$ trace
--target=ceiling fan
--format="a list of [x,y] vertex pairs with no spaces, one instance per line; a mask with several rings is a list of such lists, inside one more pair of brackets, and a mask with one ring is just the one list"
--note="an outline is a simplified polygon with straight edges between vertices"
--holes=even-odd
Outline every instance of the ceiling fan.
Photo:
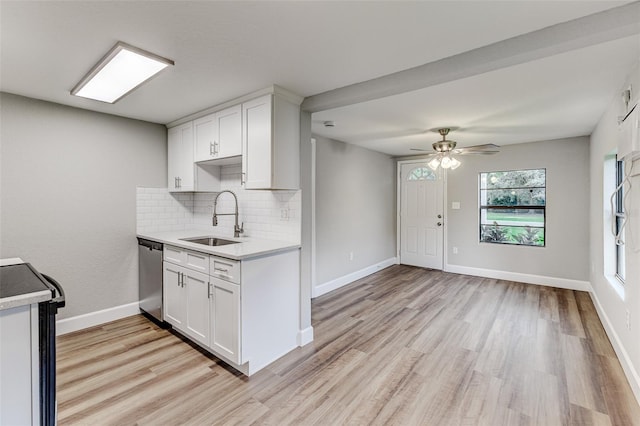
[[[436,170],[439,166],[446,169],[450,168],[455,169],[462,163],[452,155],[466,155],[470,154],[487,155],[498,153],[499,146],[494,144],[487,144],[477,145],[465,148],[456,148],[457,143],[452,140],[447,140],[446,137],[452,129],[448,128],[439,128],[438,133],[442,136],[442,140],[431,144],[435,151],[425,155],[436,156],[428,164],[431,169]],[[411,150],[418,151],[430,151],[425,149],[412,148]]]

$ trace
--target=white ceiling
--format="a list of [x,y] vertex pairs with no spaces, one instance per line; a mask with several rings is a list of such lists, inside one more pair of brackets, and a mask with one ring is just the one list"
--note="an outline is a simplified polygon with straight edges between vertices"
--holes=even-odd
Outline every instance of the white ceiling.
[[[14,2],[0,1],[0,90],[7,92],[102,112],[165,124],[185,116],[275,83],[306,97],[417,66],[529,32],[621,5],[626,1],[529,1],[319,2],[297,1],[282,2],[140,1],[118,2],[74,1]],[[507,143],[588,134],[638,56],[638,39],[627,38],[435,86],[423,90],[313,114],[314,121],[335,120],[338,126],[329,132],[322,126],[313,125],[318,133],[396,155],[406,155],[410,147],[419,147],[438,138],[423,132],[444,125],[462,127],[454,136],[463,146],[486,142]],[[97,61],[119,40],[175,60],[176,65],[112,106],[71,96],[68,92]]]

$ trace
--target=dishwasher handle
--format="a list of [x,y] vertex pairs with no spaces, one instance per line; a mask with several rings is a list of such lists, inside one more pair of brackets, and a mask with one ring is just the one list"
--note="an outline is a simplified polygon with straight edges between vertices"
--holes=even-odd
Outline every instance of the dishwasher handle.
[[139,246],[142,246],[149,249],[150,251],[155,250],[163,251],[163,244],[158,242],[144,239],[140,238],[138,238],[138,242]]

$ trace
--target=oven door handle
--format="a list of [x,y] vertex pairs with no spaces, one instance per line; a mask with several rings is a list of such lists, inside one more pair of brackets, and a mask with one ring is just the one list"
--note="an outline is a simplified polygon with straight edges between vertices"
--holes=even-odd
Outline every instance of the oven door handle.
[[66,302],[66,297],[64,291],[62,287],[56,280],[45,274],[41,274],[45,279],[47,281],[52,285],[59,294],[59,296],[51,300],[51,303],[55,303],[57,308],[61,308],[65,306]]

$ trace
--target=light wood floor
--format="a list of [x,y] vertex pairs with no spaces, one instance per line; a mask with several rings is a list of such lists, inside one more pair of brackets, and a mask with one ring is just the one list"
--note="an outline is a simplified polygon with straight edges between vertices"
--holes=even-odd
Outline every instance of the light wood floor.
[[115,425],[139,424],[160,425],[190,424],[353,425],[383,424],[420,425],[640,425],[640,411],[587,293],[452,274],[404,266],[394,266],[313,301],[314,342],[291,353],[248,379],[164,329],[159,328],[140,315],[58,338],[58,396],[60,424]]

